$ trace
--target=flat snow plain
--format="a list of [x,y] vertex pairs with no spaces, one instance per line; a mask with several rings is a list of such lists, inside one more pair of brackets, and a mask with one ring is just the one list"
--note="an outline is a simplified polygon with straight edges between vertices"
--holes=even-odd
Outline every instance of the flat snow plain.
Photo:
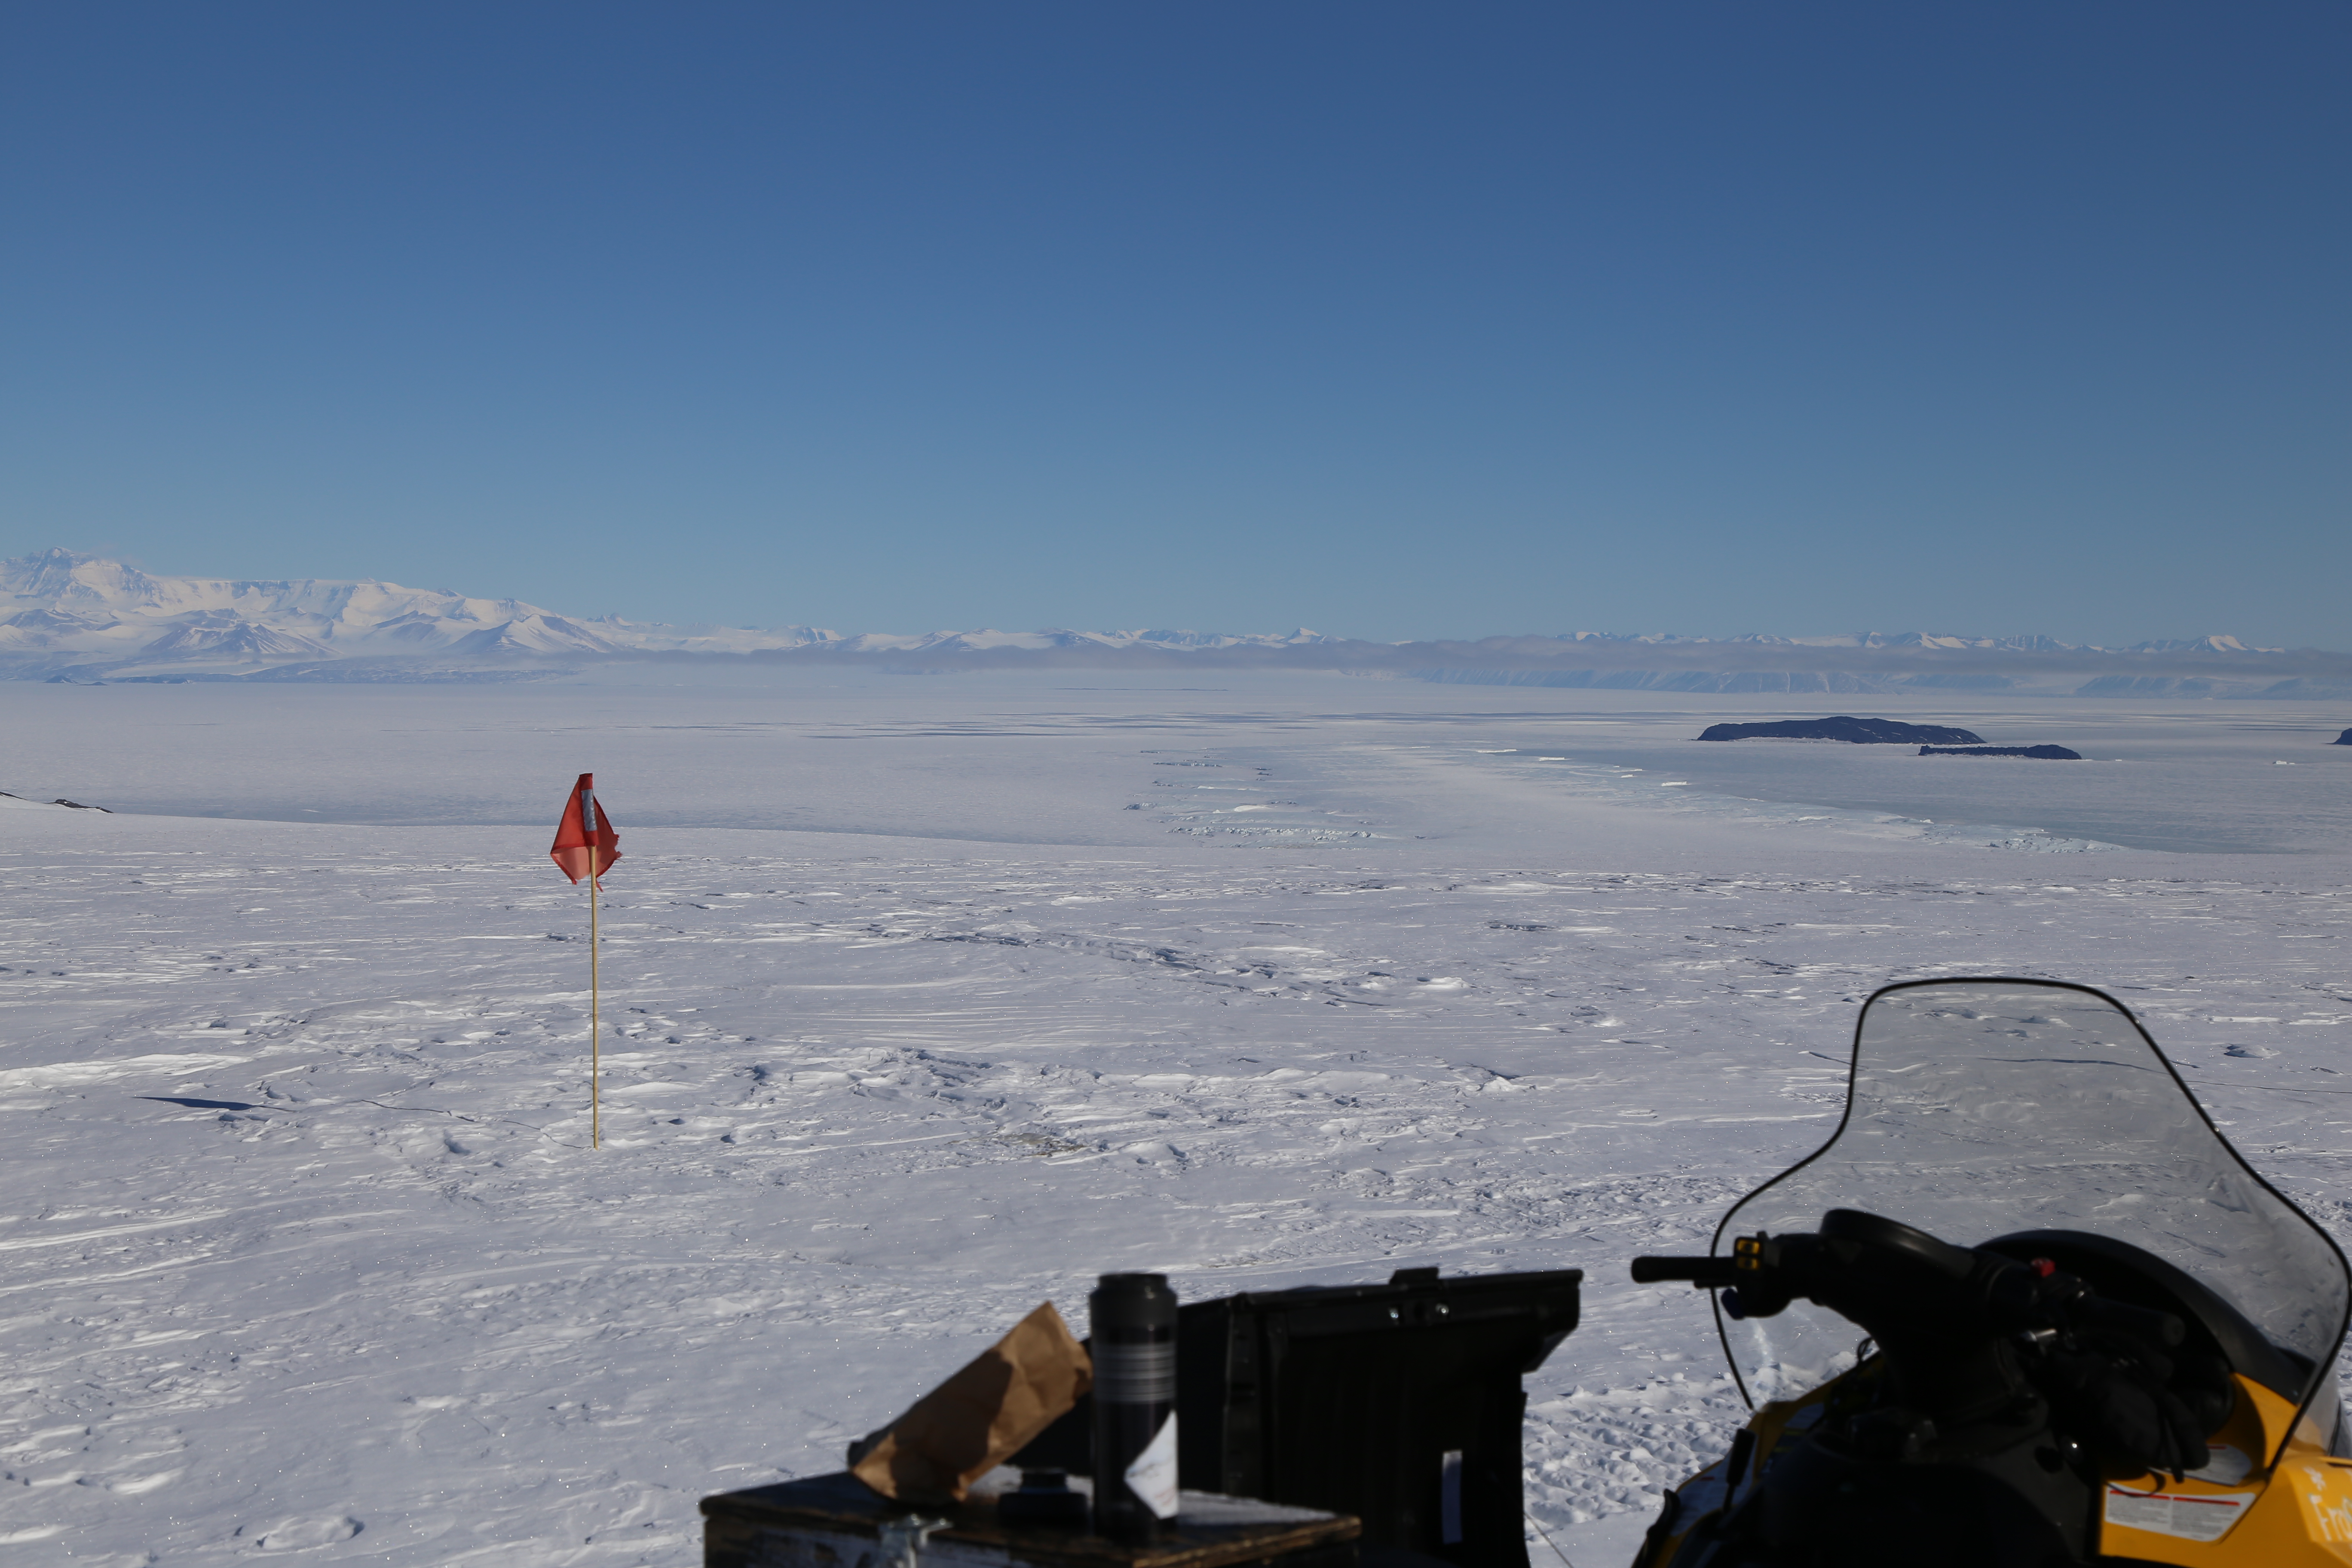
[[[1396,1268],[1587,1269],[1585,1323],[1528,1382],[1530,1510],[1579,1568],[1625,1562],[1664,1486],[1718,1452],[1741,1416],[1699,1295],[1626,1283],[1634,1253],[1700,1249],[1727,1202],[1819,1142],[1833,1125],[1855,1005],[1885,981],[1952,973],[2037,973],[2106,986],[2136,1008],[2252,1161],[2341,1237],[2350,1236],[2352,748],[2326,746],[2347,715],[2277,704],[1693,698],[1248,675],[683,678],[652,668],[516,687],[0,687],[0,789],[118,810],[0,809],[0,1541],[23,1563],[205,1563],[282,1552],[394,1564],[694,1564],[700,1495],[815,1471],[1045,1298],[1080,1324],[1094,1273],[1165,1269],[1184,1296],[1384,1279]],[[589,768],[625,834],[604,907],[604,1149],[589,1150],[585,904],[543,855],[564,787]],[[1693,742],[1706,723],[1848,711],[1969,725],[1997,743],[2066,742],[2090,763],[1915,758],[1900,748]]]

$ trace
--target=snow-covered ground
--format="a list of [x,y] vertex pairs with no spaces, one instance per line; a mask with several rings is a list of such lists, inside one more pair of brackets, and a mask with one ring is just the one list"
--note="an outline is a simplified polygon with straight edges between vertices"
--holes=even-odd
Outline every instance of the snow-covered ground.
[[[1074,678],[809,676],[789,684],[667,686],[651,671],[628,683],[381,689],[0,686],[0,791],[115,808],[0,807],[0,1542],[25,1563],[195,1563],[283,1551],[394,1564],[694,1563],[699,1495],[814,1470],[1047,1297],[1078,1321],[1095,1272],[1164,1268],[1184,1294],[1383,1279],[1396,1268],[1587,1269],[1586,1322],[1530,1380],[1530,1507],[1578,1568],[1624,1561],[1662,1487],[1720,1447],[1740,1416],[1699,1297],[1625,1283],[1633,1253],[1699,1247],[1726,1204],[1827,1132],[1855,1004],[1889,978],[2003,970],[2100,984],[2137,1009],[2253,1161],[2342,1236],[2352,1098],[2352,756],[2336,710],[1871,699],[1864,711],[1969,726],[1998,743],[2065,742],[2094,763],[1906,758],[1899,748],[1697,746],[1705,723],[1853,707],[1235,675],[1205,690]],[[585,903],[543,853],[565,784],[591,768],[625,836],[604,902],[604,1147],[588,1149]]]

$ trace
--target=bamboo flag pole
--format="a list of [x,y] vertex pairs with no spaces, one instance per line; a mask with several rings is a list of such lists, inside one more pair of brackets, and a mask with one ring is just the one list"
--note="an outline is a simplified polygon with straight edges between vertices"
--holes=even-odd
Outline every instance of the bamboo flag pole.
[[589,875],[587,879],[591,913],[592,1026],[592,1148],[601,1148],[600,1058],[601,1034],[600,1024],[600,960],[598,874],[596,845],[592,836],[589,847]]
[[591,1069],[592,1148],[601,1149],[601,874],[621,859],[618,834],[608,816],[601,812],[595,796],[593,773],[581,773],[568,799],[550,854],[557,865],[575,884],[584,879],[587,884],[591,921]]

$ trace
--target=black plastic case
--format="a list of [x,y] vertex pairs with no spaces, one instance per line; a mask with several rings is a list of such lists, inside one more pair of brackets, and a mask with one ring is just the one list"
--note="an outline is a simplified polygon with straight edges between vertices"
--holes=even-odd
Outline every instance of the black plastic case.
[[[1368,1563],[1391,1554],[1416,1553],[1470,1568],[1525,1568],[1521,1373],[1536,1369],[1579,1322],[1581,1270],[1439,1278],[1435,1269],[1405,1269],[1386,1284],[1243,1294],[1182,1305],[1179,1313],[1177,1378],[1181,1482],[1184,1487],[1358,1516]],[[1084,1402],[1013,1461],[1090,1473],[1088,1405]]]

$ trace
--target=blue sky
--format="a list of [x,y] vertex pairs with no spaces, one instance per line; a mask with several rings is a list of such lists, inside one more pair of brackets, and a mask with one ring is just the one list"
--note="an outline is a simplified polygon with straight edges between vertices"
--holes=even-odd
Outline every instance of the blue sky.
[[1385,639],[1586,628],[1717,633],[1915,627],[2121,641],[2221,630],[2286,646],[2348,647],[2352,270],[2352,7],[2326,4],[73,4],[1,16],[0,555],[61,543],[181,574],[379,577],[633,617],[903,630],[984,625],[1318,629]]

